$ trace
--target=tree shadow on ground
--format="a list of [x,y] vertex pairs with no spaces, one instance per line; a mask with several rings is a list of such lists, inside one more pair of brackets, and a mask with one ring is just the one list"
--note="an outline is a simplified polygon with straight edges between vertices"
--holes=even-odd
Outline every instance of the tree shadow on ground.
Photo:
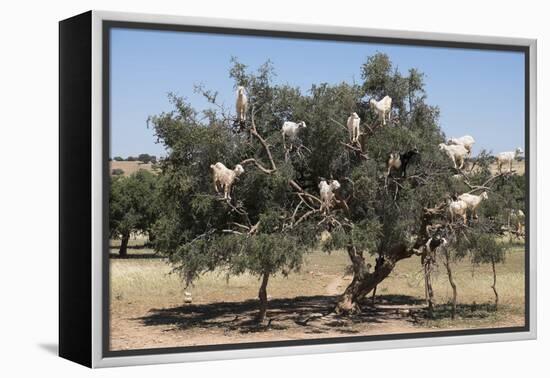
[[141,253],[137,254],[131,253],[129,250],[129,253],[125,256],[120,256],[118,252],[110,252],[109,254],[109,258],[112,259],[123,259],[121,260],[128,259],[161,259],[165,257],[153,252],[151,253]]
[[[459,318],[472,320],[476,319],[480,320],[492,317],[497,314],[497,309],[493,303],[486,303],[478,304],[475,303],[471,304],[457,304],[456,309],[456,317]],[[433,311],[431,313],[425,308],[418,312],[417,322],[429,321],[430,320],[434,321],[452,319],[452,303],[435,304]]]
[[344,334],[352,334],[361,332],[353,326],[362,323],[383,323],[392,318],[403,318],[403,313],[399,308],[412,308],[424,302],[418,298],[402,295],[381,295],[376,297],[376,305],[372,306],[369,299],[363,304],[361,313],[348,316],[338,316],[332,312],[339,296],[315,296],[273,299],[269,301],[268,319],[263,325],[256,322],[255,317],[258,310],[258,300],[251,300],[236,302],[222,302],[203,304],[190,304],[171,308],[151,309],[146,316],[135,319],[141,322],[146,326],[167,326],[165,331],[184,330],[195,328],[210,329],[219,329],[225,331],[234,331],[242,333],[261,332],[272,330],[282,330],[303,326],[305,333],[319,333],[336,332]]

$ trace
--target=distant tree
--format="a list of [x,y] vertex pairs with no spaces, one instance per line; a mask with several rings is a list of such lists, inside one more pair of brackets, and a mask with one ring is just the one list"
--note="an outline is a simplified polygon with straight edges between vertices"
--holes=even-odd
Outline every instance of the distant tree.
[[126,161],[136,161],[139,159],[136,157],[132,156],[128,156],[126,159]]
[[113,176],[111,180],[109,203],[109,216],[110,236],[115,239],[120,238],[121,242],[119,253],[121,257],[127,256],[127,247],[131,233],[140,231],[145,232],[149,232],[153,224],[157,218],[156,193],[157,180],[156,176],[149,172],[144,170],[140,170],[135,173],[127,177],[121,176]]
[[137,160],[142,162],[145,163],[155,163],[156,161],[156,156],[147,154],[140,154],[137,158]]
[[119,168],[114,168],[116,169],[112,169],[111,173],[113,176],[117,176],[122,175],[124,174],[124,170],[123,170]]
[[116,156],[112,159],[115,161],[121,161],[125,160],[123,158],[119,156]]

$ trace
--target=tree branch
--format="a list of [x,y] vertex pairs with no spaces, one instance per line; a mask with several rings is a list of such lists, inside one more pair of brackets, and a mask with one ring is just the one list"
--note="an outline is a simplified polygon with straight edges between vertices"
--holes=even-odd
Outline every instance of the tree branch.
[[263,172],[267,174],[271,174],[271,173],[275,172],[275,170],[266,168],[254,158],[249,158],[240,162],[239,164],[243,165],[243,166],[247,164],[252,163],[259,169]]
[[262,145],[266,153],[271,164],[271,170],[272,172],[277,170],[277,168],[268,145],[261,135],[257,132],[255,121],[255,112],[254,107],[253,105],[251,116],[251,122],[252,126],[250,132],[253,136],[255,136]]

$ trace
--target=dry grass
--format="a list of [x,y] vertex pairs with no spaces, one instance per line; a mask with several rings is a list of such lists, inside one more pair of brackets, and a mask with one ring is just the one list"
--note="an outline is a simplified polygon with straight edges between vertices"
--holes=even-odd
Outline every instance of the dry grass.
[[[171,273],[171,267],[161,258],[149,259],[111,259],[111,290],[114,303],[128,301],[154,305],[182,303],[185,288],[179,275]],[[348,261],[347,255],[339,250],[329,255],[319,252],[309,254],[301,271],[285,277],[279,275],[272,278],[269,283],[268,291],[271,298],[289,298],[293,297],[325,294],[327,286],[335,280],[343,277]],[[241,301],[256,298],[259,284],[258,278],[247,274],[228,278],[223,272],[205,273],[188,291],[192,292],[194,303],[204,303],[228,301]],[[514,312],[522,312],[524,300],[524,254],[522,245],[514,248],[509,253],[505,263],[497,265],[497,287],[500,297],[500,303]],[[485,303],[494,301],[492,288],[492,273],[490,265],[472,266],[467,260],[453,263],[453,272],[458,291],[459,303]],[[378,287],[377,295],[405,295],[421,299],[425,296],[422,271],[419,257],[413,257],[399,262],[393,273]],[[433,285],[436,303],[445,303],[451,300],[452,292],[441,260],[433,276]],[[349,276],[336,286],[342,291]],[[145,249],[137,252],[141,254],[153,251]]]
[[[525,160],[520,161],[514,160],[512,164],[512,170],[518,175],[524,175],[525,173]],[[496,163],[492,163],[490,166],[490,170],[493,175],[499,174],[498,169],[498,168]],[[508,170],[508,166],[503,166],[502,169],[504,173]]]
[[[150,259],[111,259],[111,290],[113,302],[126,301],[148,303],[158,305],[163,303],[178,304],[183,303],[183,292],[187,290],[193,293],[194,303],[207,303],[219,301],[241,301],[256,298],[259,285],[259,278],[248,274],[229,278],[222,272],[206,273],[191,287],[186,290],[179,275],[171,273],[172,269],[162,258],[152,258]],[[280,275],[271,278],[269,284],[269,295],[274,298],[315,295],[324,292],[324,288],[338,275],[342,276],[347,264],[347,255],[337,252],[330,255],[315,253],[306,257],[306,264],[300,272],[292,273],[286,278]],[[143,254],[154,252],[147,249],[134,250],[130,249],[129,253]],[[116,253],[117,249],[112,249],[111,253]]]
[[[433,282],[436,300],[437,320],[426,320],[422,314],[424,291],[420,262],[417,257],[401,261],[391,275],[378,287],[376,307],[366,306],[359,316],[344,318],[327,316],[304,325],[299,323],[301,318],[313,313],[328,314],[333,307],[338,294],[343,292],[351,277],[343,275],[349,262],[347,255],[339,250],[329,255],[319,252],[309,254],[302,270],[286,277],[276,276],[270,279],[268,290],[271,305],[267,315],[275,320],[271,326],[258,328],[252,320],[257,311],[258,278],[247,274],[227,279],[223,272],[207,273],[190,288],[185,288],[179,276],[171,273],[171,268],[163,258],[138,258],[145,254],[152,255],[153,251],[143,248],[129,250],[130,255],[137,251],[136,258],[122,259],[111,259],[111,350],[118,350],[197,345],[330,337],[437,331],[443,329],[457,329],[517,326],[523,325],[524,261],[523,245],[518,245],[509,255],[506,262],[498,266],[498,287],[501,304],[497,313],[492,307],[493,295],[490,287],[492,275],[489,265],[472,268],[467,261],[456,262],[454,268],[460,303],[458,318],[451,322],[446,304],[452,293],[442,266],[436,273]],[[185,304],[183,299],[185,290],[192,292],[193,304]],[[409,314],[402,316],[402,309]]]
[[149,171],[154,172],[153,165],[150,163],[144,163],[140,161],[116,161],[112,160],[114,161],[110,161],[110,170],[111,174],[114,169],[120,169],[124,172],[124,176],[128,176],[136,172],[141,169]]
[[[491,302],[495,299],[491,286],[493,281],[491,266],[487,264],[473,267],[467,260],[453,263],[453,277],[457,286],[459,303],[480,303]],[[499,293],[501,304],[515,307],[523,308],[524,280],[524,255],[523,248],[518,247],[513,249],[509,254],[505,263],[497,265],[497,289]],[[419,257],[415,257],[400,262],[391,276],[380,285],[377,293],[392,294],[403,294],[422,298],[424,294],[424,282]],[[445,269],[441,260],[432,278],[435,297],[437,303],[445,303],[451,300],[452,292]]]

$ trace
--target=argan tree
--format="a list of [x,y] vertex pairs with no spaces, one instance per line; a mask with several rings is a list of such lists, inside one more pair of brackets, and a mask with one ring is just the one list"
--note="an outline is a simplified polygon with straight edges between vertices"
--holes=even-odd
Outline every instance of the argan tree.
[[115,239],[120,238],[121,242],[119,253],[120,257],[126,257],[129,239],[131,234],[135,232],[151,232],[151,228],[157,218],[156,195],[156,178],[154,174],[144,170],[140,170],[127,177],[121,175],[111,176],[111,181],[109,201],[109,216],[110,236]]
[[[362,83],[314,84],[305,92],[289,85],[275,84],[273,66],[268,62],[254,72],[234,58],[230,74],[236,86],[246,86],[250,105],[247,122],[237,122],[233,113],[218,103],[217,93],[197,85],[196,94],[205,96],[212,106],[201,114],[182,98],[170,94],[174,110],[149,117],[159,142],[167,149],[168,157],[160,162],[160,190],[161,216],[155,228],[157,250],[165,254],[189,285],[204,272],[222,269],[232,276],[248,272],[260,277],[260,309],[258,318],[261,322],[266,316],[268,279],[273,275],[287,273],[300,268],[304,254],[318,245],[318,236],[324,232],[330,235],[322,244],[325,250],[346,249],[354,277],[333,310],[340,313],[360,312],[362,299],[388,276],[400,260],[425,253],[425,242],[436,233],[450,233],[445,202],[458,188],[452,175],[459,174],[437,147],[445,139],[438,122],[439,109],[427,103],[422,74],[414,69],[403,76],[385,54],[375,54],[361,67]],[[225,200],[214,191],[210,165],[220,161],[231,169],[239,163],[246,169],[233,186],[232,201]],[[390,152],[404,152],[417,147],[421,154],[408,166],[406,178],[395,172],[386,178],[386,160]],[[336,179],[342,184],[329,211],[321,211],[318,184],[323,179]],[[393,99],[392,122],[384,127],[368,105],[371,98],[379,99],[387,94]],[[281,126],[286,120],[306,122],[293,149],[285,149],[281,136]],[[359,142],[351,142],[345,125],[347,117],[356,111],[362,120]],[[367,262],[367,255],[374,255],[378,262],[373,270]],[[479,190],[482,184],[472,179],[470,190]]]

